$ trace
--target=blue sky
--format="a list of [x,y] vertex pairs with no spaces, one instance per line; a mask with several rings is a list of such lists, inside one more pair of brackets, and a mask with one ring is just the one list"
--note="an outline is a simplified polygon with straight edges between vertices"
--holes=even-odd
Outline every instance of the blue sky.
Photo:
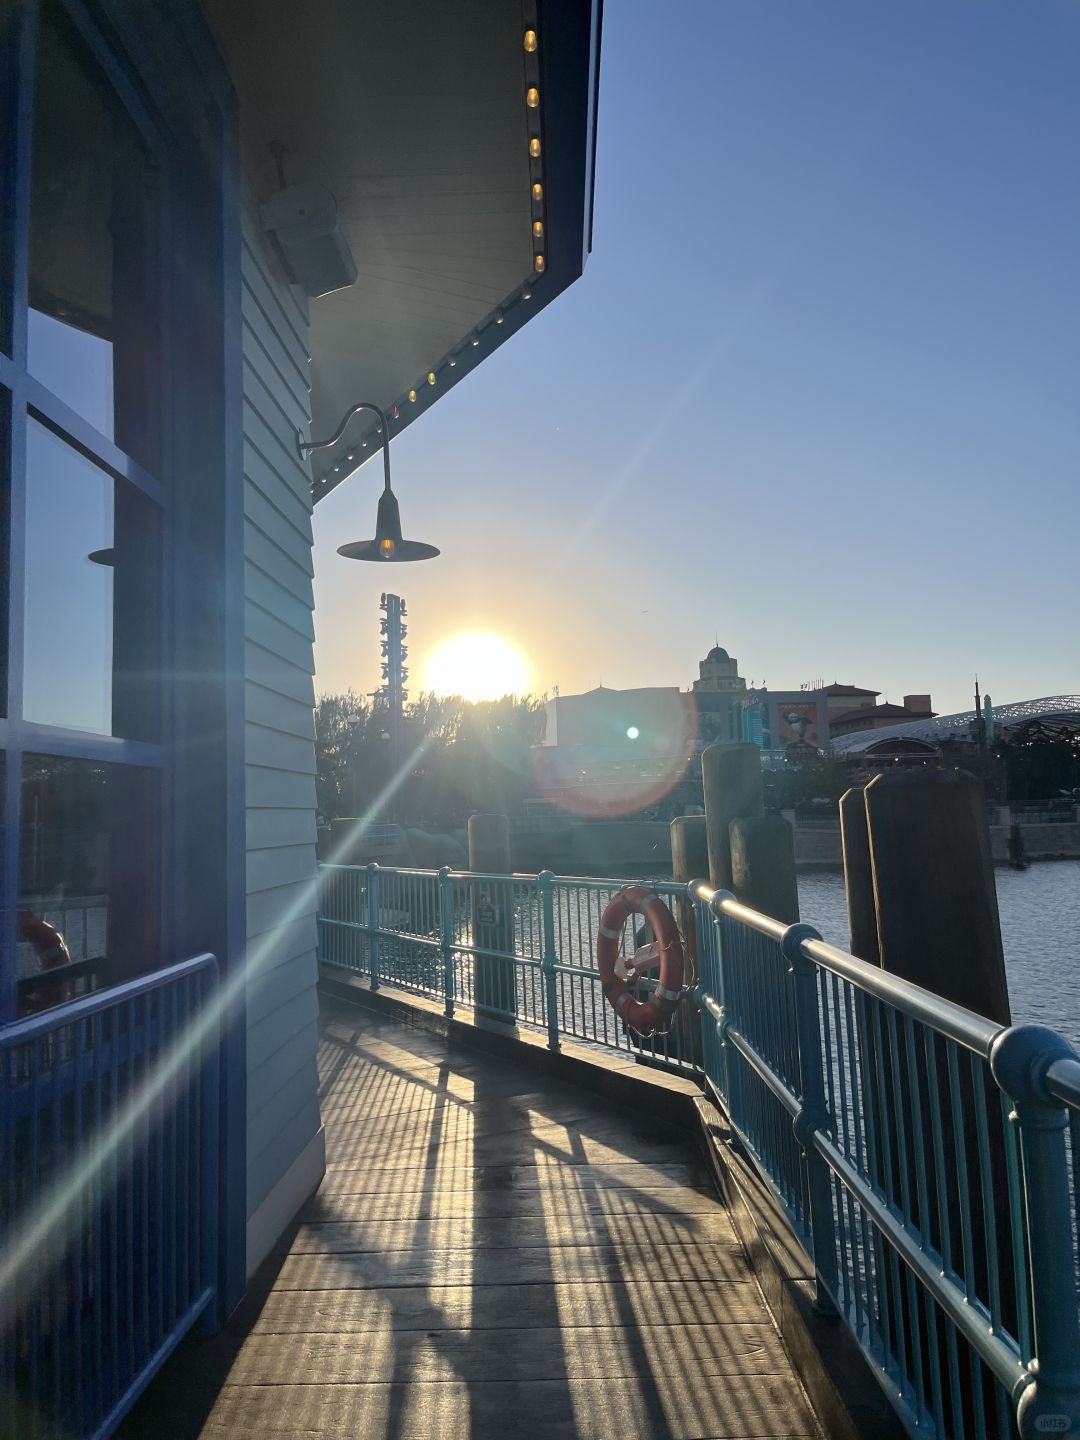
[[[1080,689],[1076,582],[1080,524],[1080,5],[1069,0],[781,0],[665,4],[607,0],[605,20],[593,254],[584,277],[394,443],[394,474],[407,532],[443,546],[440,560],[393,573],[409,605],[415,678],[429,652],[458,629],[495,628],[528,654],[537,690],[689,683],[717,634],[749,678],[783,689],[820,677],[880,688],[890,698],[930,690],[941,712],[964,707],[975,669],[998,702]],[[377,604],[385,576],[337,558],[336,545],[371,532],[378,477],[370,466],[316,509],[317,688],[324,691],[377,684]]]

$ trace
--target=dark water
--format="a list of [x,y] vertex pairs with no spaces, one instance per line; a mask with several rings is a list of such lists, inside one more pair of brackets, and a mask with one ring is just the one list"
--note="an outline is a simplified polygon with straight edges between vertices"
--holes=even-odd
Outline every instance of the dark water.
[[[1037,863],[1023,873],[998,867],[996,874],[1003,943],[1014,1023],[1042,1023],[1060,1032],[1080,1051],[1080,860]],[[842,875],[831,872],[800,873],[798,880],[802,918],[817,927],[828,941],[846,948],[849,941]]]

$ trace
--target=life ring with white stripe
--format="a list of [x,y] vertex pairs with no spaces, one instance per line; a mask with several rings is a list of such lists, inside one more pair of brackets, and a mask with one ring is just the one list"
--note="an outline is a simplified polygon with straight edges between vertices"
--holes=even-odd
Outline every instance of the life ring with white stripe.
[[[683,944],[674,917],[664,902],[648,886],[632,885],[623,888],[611,899],[602,916],[597,939],[597,963],[605,998],[629,1028],[643,1034],[668,1030],[682,993],[684,966]],[[656,937],[655,943],[638,952],[623,965],[620,961],[619,948],[624,924],[631,914],[643,914]],[[659,964],[658,980],[650,998],[643,1002],[634,997],[626,981]]]
[[[41,971],[46,972],[70,964],[70,955],[63,935],[54,925],[28,910],[19,910],[17,917],[17,939],[33,947]],[[63,1003],[73,998],[74,990],[70,982],[32,988],[26,997],[21,1010],[26,1014],[33,1014]]]

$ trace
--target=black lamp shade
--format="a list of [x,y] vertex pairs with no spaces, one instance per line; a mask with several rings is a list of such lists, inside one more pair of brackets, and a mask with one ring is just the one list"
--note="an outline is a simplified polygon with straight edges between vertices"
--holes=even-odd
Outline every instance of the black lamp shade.
[[377,515],[376,535],[374,540],[350,543],[338,548],[338,553],[346,558],[379,563],[398,563],[432,558],[440,554],[439,548],[425,543],[405,540],[402,536],[398,502],[391,489],[386,488],[380,497]]

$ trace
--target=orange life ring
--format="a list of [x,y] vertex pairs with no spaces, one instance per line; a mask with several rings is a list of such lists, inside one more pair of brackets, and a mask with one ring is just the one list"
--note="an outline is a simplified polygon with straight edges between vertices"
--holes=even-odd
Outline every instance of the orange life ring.
[[[63,935],[54,925],[28,910],[19,910],[17,917],[17,939],[33,946],[42,973],[70,964],[70,955]],[[25,1014],[34,1014],[73,999],[74,989],[70,981],[49,986],[34,987],[29,993],[22,1008]]]
[[[681,997],[684,971],[683,945],[674,917],[664,902],[646,885],[633,885],[622,888],[610,901],[602,916],[597,939],[597,963],[605,998],[629,1027],[644,1035],[667,1029]],[[659,977],[652,995],[645,1003],[634,998],[624,977],[618,973],[619,945],[624,925],[630,914],[644,914],[657,939],[655,949],[659,957]]]

